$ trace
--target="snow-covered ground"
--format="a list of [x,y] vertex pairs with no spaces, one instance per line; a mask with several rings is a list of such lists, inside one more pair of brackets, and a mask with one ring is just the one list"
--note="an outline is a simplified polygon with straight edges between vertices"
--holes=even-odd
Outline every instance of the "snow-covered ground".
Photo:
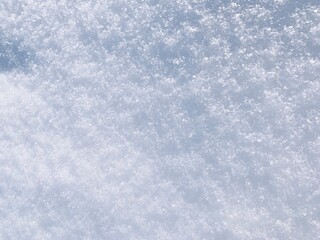
[[38,239],[173,240],[207,239],[211,240],[313,240],[320,239],[320,11],[320,2],[315,0],[110,0],[1,0],[0,8],[0,239]]

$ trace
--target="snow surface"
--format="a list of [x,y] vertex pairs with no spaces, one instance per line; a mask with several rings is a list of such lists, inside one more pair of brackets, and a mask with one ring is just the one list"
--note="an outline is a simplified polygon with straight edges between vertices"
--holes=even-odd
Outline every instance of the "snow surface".
[[0,7],[0,239],[147,239],[175,239],[252,240],[272,239],[313,240],[320,239],[320,4],[317,0],[109,0],[2,0]]

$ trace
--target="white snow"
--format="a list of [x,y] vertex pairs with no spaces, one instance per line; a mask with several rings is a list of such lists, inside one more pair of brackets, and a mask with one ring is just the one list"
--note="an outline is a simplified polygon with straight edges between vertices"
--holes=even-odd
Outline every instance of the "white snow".
[[190,0],[85,0],[36,1],[32,0],[3,0],[0,6],[0,239],[138,239],[185,240],[194,239],[223,240],[320,239],[320,3],[316,0],[242,0],[236,1]]

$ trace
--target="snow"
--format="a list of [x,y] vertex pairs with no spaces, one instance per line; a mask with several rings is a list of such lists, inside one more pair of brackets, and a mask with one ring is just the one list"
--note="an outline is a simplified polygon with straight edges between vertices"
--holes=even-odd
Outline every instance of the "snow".
[[58,1],[4,0],[0,5],[0,239],[9,239],[189,239],[242,240],[271,239],[320,239],[320,80],[320,3],[316,0],[250,0],[230,1],[190,0],[107,0],[62,0]]

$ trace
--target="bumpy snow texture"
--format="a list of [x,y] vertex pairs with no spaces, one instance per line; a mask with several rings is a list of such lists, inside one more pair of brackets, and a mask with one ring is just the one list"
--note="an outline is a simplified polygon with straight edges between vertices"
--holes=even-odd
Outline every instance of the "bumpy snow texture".
[[0,7],[0,239],[62,239],[151,240],[156,239],[188,240],[192,239],[225,240],[320,239],[320,79],[320,2],[316,0],[62,0],[2,0]]

